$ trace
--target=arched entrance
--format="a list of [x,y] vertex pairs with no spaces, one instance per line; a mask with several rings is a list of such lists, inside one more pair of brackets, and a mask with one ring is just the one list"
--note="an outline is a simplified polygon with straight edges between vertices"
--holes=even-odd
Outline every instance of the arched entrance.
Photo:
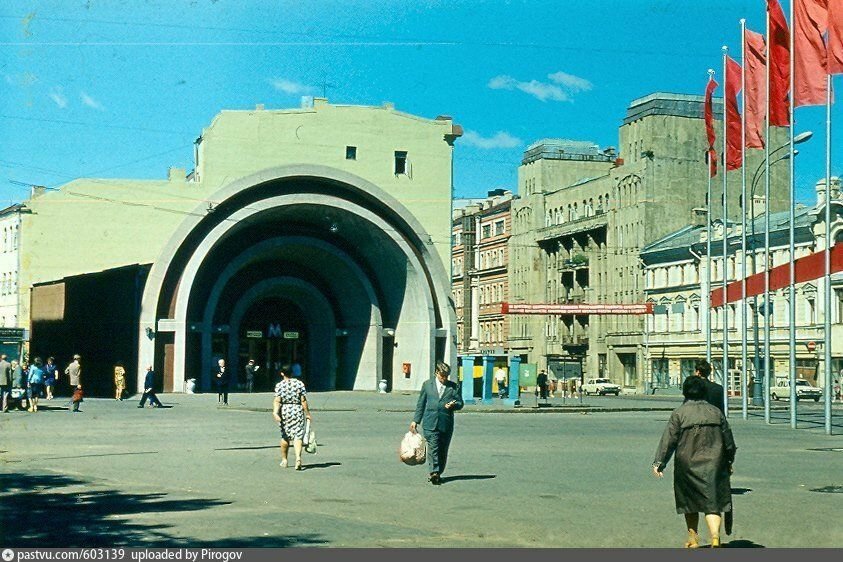
[[[450,281],[428,234],[408,210],[373,184],[344,172],[318,166],[291,166],[263,172],[232,184],[215,195],[216,207],[198,209],[179,229],[153,267],[144,292],[140,328],[139,368],[151,363],[164,374],[165,389],[180,391],[185,378],[196,378],[202,388],[210,388],[209,372],[217,357],[223,356],[240,379],[244,379],[243,366],[250,356],[263,368],[262,389],[274,385],[276,364],[295,360],[302,365],[308,388],[315,390],[354,389],[375,390],[379,379],[385,377],[392,388],[417,389],[437,358],[453,361],[453,309],[449,299]],[[412,376],[405,379],[400,366],[405,362],[412,363]]]

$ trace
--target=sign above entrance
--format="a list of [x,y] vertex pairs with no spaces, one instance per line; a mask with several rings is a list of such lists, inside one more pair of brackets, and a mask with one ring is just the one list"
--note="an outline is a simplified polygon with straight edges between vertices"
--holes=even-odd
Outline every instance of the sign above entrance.
[[531,315],[552,314],[561,315],[565,314],[578,315],[636,315],[653,314],[653,303],[637,304],[609,304],[605,305],[585,304],[514,304],[503,302],[501,312],[505,314],[527,314]]
[[249,338],[256,338],[258,339],[263,338],[263,332],[258,330],[259,331],[247,331],[246,333],[246,337]]
[[0,328],[0,339],[5,340],[21,341],[25,339],[25,332],[24,328],[7,328],[3,327],[5,328]]
[[299,332],[295,332],[291,331],[292,332],[283,332],[283,339],[299,339]]

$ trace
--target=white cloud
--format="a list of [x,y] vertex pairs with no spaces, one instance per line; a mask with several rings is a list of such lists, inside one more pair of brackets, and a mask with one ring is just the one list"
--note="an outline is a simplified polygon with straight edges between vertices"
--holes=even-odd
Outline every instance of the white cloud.
[[571,92],[590,91],[593,86],[591,82],[583,78],[560,71],[549,75],[548,78],[555,83],[567,88]]
[[5,74],[4,76],[7,83],[11,85],[16,86],[27,87],[32,85],[38,81],[37,76],[29,72],[25,72],[21,74]]
[[500,75],[493,78],[488,82],[488,87],[492,89],[518,90],[533,96],[541,101],[572,101],[572,94],[590,90],[593,86],[588,80],[559,71],[548,76],[552,83],[544,82],[537,80],[521,81],[507,75]]
[[54,87],[49,94],[49,96],[56,104],[59,108],[63,109],[67,107],[68,103],[67,98],[63,95],[61,87]]
[[467,144],[473,146],[483,149],[499,149],[514,148],[523,144],[522,140],[504,131],[499,131],[494,135],[490,137],[484,137],[475,131],[467,130],[462,137],[462,141]]
[[80,97],[83,104],[94,109],[100,110],[101,112],[105,108],[96,100],[89,96],[85,91],[80,92]]
[[313,92],[314,88],[294,81],[283,79],[273,79],[271,82],[274,88],[279,91],[292,95],[305,95]]

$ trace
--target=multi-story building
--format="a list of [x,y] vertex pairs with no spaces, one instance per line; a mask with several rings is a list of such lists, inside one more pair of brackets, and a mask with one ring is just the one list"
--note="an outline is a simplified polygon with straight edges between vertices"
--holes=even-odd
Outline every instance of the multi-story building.
[[460,354],[471,353],[499,357],[504,363],[508,352],[507,341],[507,323],[501,311],[501,304],[506,301],[508,293],[508,271],[509,251],[507,243],[510,237],[512,192],[499,189],[488,192],[488,198],[479,200],[469,200],[465,206],[457,199],[453,213],[452,250],[452,292],[455,304],[457,320],[457,349]]
[[[644,282],[639,253],[641,248],[688,224],[692,208],[705,206],[708,177],[704,156],[707,146],[703,117],[703,96],[656,93],[631,102],[619,131],[620,152],[588,142],[544,139],[526,149],[518,174],[518,198],[512,203],[513,231],[510,241],[510,286],[512,303],[643,304]],[[639,316],[512,316],[510,322],[510,349],[524,361],[566,378],[581,367],[588,376],[607,376],[627,387],[643,388],[643,318]],[[772,178],[773,201],[782,209],[787,184],[778,168]],[[732,217],[739,216],[739,174],[730,174],[729,203]],[[746,159],[753,171],[762,158],[761,150]],[[712,201],[715,216],[723,213],[719,198]],[[784,144],[783,132],[776,132],[774,145]],[[720,174],[713,179],[715,187],[723,184]],[[717,101],[715,111],[723,107]]]
[[[709,260],[705,215],[701,214],[702,219],[646,246],[640,254],[645,268],[645,289],[647,301],[654,305],[655,314],[647,318],[646,356],[649,369],[646,379],[656,386],[676,385],[693,372],[695,360],[706,357],[708,270],[710,266],[713,289],[722,286],[724,270],[729,283],[741,279],[743,265],[741,224],[729,222],[727,226],[727,249],[725,267],[723,256],[723,220],[714,219],[711,241],[711,255]],[[748,346],[746,371],[753,377],[755,349],[760,357],[759,367],[763,369],[763,347],[765,323],[770,322],[771,379],[781,379],[789,377],[789,287],[771,291],[769,303],[765,306],[762,296],[748,299],[747,323],[742,322],[742,301],[728,303],[730,389],[739,390],[742,366],[742,334],[747,333]],[[832,302],[827,306],[824,300],[824,278],[796,285],[796,371],[798,376],[818,385],[824,384],[822,361],[825,352],[818,343],[824,340],[823,322],[826,314],[830,315],[832,326],[832,364],[832,373],[838,373],[843,364],[843,281],[843,274],[834,274],[832,278]],[[795,259],[825,250],[825,180],[817,184],[818,203],[812,207],[798,206],[795,212]],[[764,243],[765,223],[762,201],[747,224],[747,270],[749,275],[764,272]],[[789,211],[770,214],[770,267],[776,267],[789,262]],[[716,373],[722,373],[723,331],[723,307],[717,307],[711,310],[712,344],[712,360]],[[843,209],[839,182],[833,182],[831,191],[832,209],[831,239],[837,242],[843,241]]]
[[19,203],[0,210],[0,232],[2,232],[2,246],[0,246],[0,350],[11,358],[17,358],[21,352],[21,345],[24,341],[25,331],[20,324],[20,299],[19,282],[20,260],[20,234],[21,214],[25,211],[25,207]]

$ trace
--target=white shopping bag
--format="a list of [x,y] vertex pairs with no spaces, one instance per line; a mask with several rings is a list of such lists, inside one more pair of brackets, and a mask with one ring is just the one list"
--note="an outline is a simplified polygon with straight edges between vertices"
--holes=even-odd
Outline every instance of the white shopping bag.
[[399,450],[399,457],[402,462],[409,465],[416,465],[423,464],[426,459],[426,452],[427,446],[424,437],[419,433],[407,432],[401,442]]
[[315,431],[312,426],[311,420],[306,420],[305,423],[303,443],[304,448],[307,453],[315,454],[317,451],[317,443]]

